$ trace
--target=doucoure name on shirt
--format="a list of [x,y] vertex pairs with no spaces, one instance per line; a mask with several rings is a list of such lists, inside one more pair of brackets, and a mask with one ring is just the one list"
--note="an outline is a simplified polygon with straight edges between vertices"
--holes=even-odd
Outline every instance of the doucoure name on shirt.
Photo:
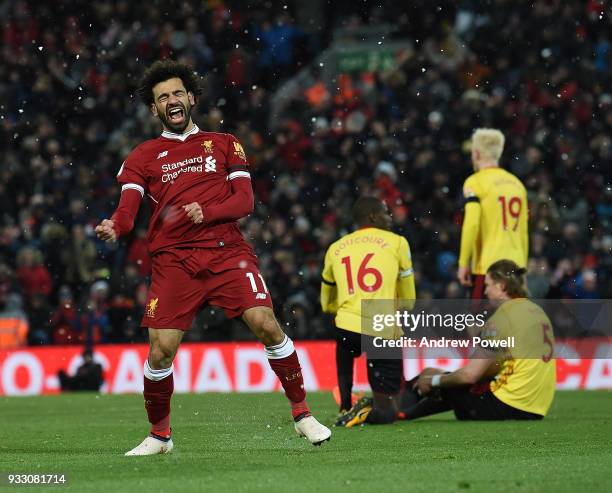
[[389,247],[389,243],[382,238],[377,236],[359,236],[361,237],[351,238],[344,240],[338,245],[334,251],[334,255],[339,255],[343,250],[349,246],[356,244],[370,244],[378,247],[382,249]]

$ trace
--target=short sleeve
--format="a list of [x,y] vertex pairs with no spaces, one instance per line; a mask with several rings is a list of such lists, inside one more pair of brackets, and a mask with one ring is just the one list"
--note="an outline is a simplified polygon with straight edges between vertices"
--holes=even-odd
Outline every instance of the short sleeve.
[[228,170],[242,169],[246,169],[249,165],[245,152],[242,146],[235,136],[228,134],[228,143],[226,163]]
[[399,249],[398,253],[399,257],[399,278],[407,277],[413,275],[413,267],[410,248],[407,239],[403,237],[400,237]]
[[502,306],[500,307],[487,322],[483,334],[487,338],[497,340],[503,340],[512,335],[512,325],[511,321]]
[[335,283],[335,279],[333,269],[333,263],[332,259],[331,248],[329,248],[325,256],[324,264],[323,269],[321,276],[322,276],[322,280],[325,284],[334,285]]
[[476,179],[474,175],[472,175],[465,180],[463,187],[463,194],[465,200],[477,199],[481,199],[481,192]]
[[146,179],[144,169],[144,162],[142,158],[142,152],[137,148],[131,152],[123,163],[117,175],[117,180],[122,186],[122,191],[131,188],[137,189],[143,195],[146,188]]

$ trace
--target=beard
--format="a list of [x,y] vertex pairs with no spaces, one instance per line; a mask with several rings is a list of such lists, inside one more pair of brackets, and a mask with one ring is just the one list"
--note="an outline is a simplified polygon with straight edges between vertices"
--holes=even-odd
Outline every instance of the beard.
[[[169,108],[181,107],[183,110],[183,121],[179,123],[172,122],[167,113],[158,111],[158,116],[165,128],[174,133],[182,134],[189,124],[193,107],[189,102],[187,109],[182,103],[178,103],[173,105]],[[167,106],[166,111],[170,110]]]

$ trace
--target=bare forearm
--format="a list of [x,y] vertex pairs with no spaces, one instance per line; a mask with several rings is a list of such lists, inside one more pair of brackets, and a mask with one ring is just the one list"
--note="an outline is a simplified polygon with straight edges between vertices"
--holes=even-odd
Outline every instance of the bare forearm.
[[471,385],[475,384],[485,377],[491,377],[491,370],[496,367],[496,360],[487,358],[478,358],[476,359],[471,359],[467,364],[467,365],[451,373],[441,375],[438,382],[433,382],[434,386],[447,387],[453,387]]
[[461,369],[454,372],[440,375],[439,387],[455,387],[462,386],[471,385],[475,382],[472,376]]

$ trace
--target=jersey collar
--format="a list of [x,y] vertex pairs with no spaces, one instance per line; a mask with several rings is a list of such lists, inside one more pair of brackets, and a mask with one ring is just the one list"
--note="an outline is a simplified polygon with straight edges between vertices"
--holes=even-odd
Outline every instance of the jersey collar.
[[195,123],[193,127],[189,132],[188,132],[181,134],[174,133],[167,131],[164,130],[161,135],[163,137],[176,140],[184,141],[191,135],[193,135],[199,132],[199,128]]

